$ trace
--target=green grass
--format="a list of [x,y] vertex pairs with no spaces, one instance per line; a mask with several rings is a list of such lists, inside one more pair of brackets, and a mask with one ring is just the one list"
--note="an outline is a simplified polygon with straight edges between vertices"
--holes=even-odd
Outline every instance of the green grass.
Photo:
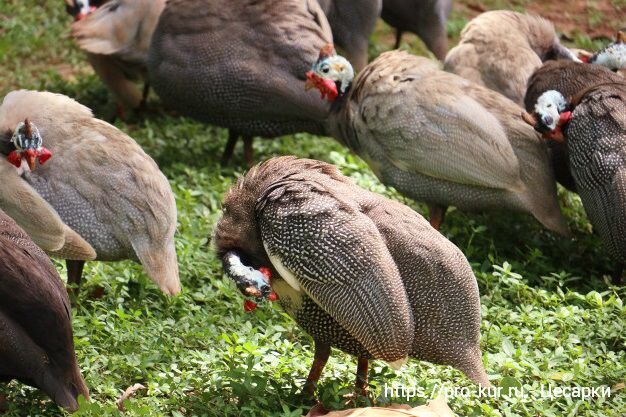
[[[131,398],[124,416],[158,416],[301,415],[307,406],[298,394],[312,359],[311,340],[282,311],[264,304],[253,314],[243,313],[241,296],[225,276],[211,250],[210,238],[224,192],[245,169],[240,151],[231,167],[221,168],[217,161],[226,139],[225,131],[167,114],[153,97],[149,116],[115,124],[133,137],[153,156],[172,183],[179,211],[177,243],[183,294],[171,300],[163,296],[134,263],[89,263],[73,321],[78,359],[91,393],[91,401],[82,405],[79,416],[121,415],[113,403],[127,387],[139,382],[148,387]],[[597,237],[593,236],[577,196],[562,192],[561,201],[575,236],[566,240],[546,232],[531,217],[509,213],[469,214],[451,210],[442,231],[464,251],[473,266],[480,287],[483,313],[482,345],[486,367],[496,386],[523,385],[530,398],[450,398],[451,407],[461,416],[622,416],[626,407],[626,389],[613,392],[611,398],[596,398],[585,401],[574,398],[534,398],[542,385],[620,387],[626,380],[626,307],[626,290],[608,284],[613,265]],[[69,22],[60,1],[45,2],[6,0],[0,3],[0,96],[15,88],[45,89],[66,94],[93,108],[99,118],[111,113],[111,103],[105,89],[93,75],[67,35]],[[274,140],[258,140],[254,146],[258,161],[286,153],[334,162],[360,185],[406,203],[423,213],[425,209],[379,183],[364,163],[330,139],[301,134]],[[379,404],[404,400],[379,396],[385,384],[416,386],[428,391],[442,385],[473,388],[470,382],[454,369],[413,361],[401,372],[392,371],[381,362],[374,362],[370,374],[373,396]],[[320,395],[328,407],[344,407],[342,395],[351,391],[355,365],[354,359],[335,351],[321,382]],[[52,416],[64,413],[38,392],[15,382],[0,388],[9,400],[7,416]],[[374,38],[372,53],[391,47],[390,32],[383,26]],[[458,33],[466,19],[457,13],[449,26],[452,35]],[[103,298],[93,300],[89,295],[101,285],[105,289]],[[423,403],[426,398],[415,398],[410,403]],[[414,51],[424,51],[419,42]],[[58,272],[66,276],[61,263]]]

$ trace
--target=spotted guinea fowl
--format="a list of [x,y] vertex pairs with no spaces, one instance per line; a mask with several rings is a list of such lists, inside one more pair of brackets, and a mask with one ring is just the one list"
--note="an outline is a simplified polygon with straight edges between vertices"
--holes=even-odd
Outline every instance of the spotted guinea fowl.
[[534,109],[535,120],[531,122],[539,131],[545,132],[548,138],[566,143],[571,172],[589,220],[602,239],[609,252],[620,264],[618,272],[615,276],[617,282],[621,280],[626,256],[626,82],[622,79],[617,81],[609,81],[592,85],[569,97],[557,90],[546,91],[537,99]]
[[71,312],[67,294],[58,274],[46,254],[30,240],[26,233],[0,209],[0,294],[0,378],[0,382],[15,379],[40,389],[59,405],[70,411],[76,411],[78,407],[77,399],[80,394],[88,399],[89,394],[80,372],[75,355],[71,323]]
[[578,60],[571,51],[561,45],[551,22],[540,17],[509,11],[490,11],[480,15],[468,23],[461,33],[460,43],[447,54],[444,64],[444,69],[501,93],[522,106],[527,82],[534,70],[547,60],[556,59]]
[[164,103],[185,115],[230,129],[229,139],[222,161],[228,162],[239,136],[243,135],[245,156],[248,163],[252,162],[252,140],[254,136],[273,137],[297,132],[324,133],[323,124],[330,107],[319,101],[315,94],[302,91],[303,75],[320,48],[333,37],[325,16],[316,0],[245,0],[241,1],[219,0],[169,0],[154,34],[149,56],[149,72],[152,86]]
[[567,226],[561,214],[556,196],[556,184],[549,162],[547,147],[536,132],[520,119],[521,108],[500,94],[455,75],[440,71],[436,62],[399,51],[386,52],[368,65],[354,80],[349,61],[335,54],[331,45],[323,49],[308,76],[308,87],[314,86],[334,101],[327,128],[334,137],[364,159],[382,182],[415,199],[429,204],[431,222],[437,229],[443,220],[446,208],[451,205],[463,210],[504,209],[530,213],[549,229],[563,234],[567,234]]
[[[108,0],[95,9],[92,4],[87,13],[83,11],[85,4],[90,5],[86,1],[75,16],[76,21],[72,25],[72,35],[81,49],[87,53],[88,60],[98,75],[118,100],[118,108],[121,114],[138,107],[146,100],[148,91],[147,74],[147,55],[152,36],[160,15],[165,5],[166,0]],[[135,82],[138,78],[144,81],[144,92],[140,92]]]
[[223,261],[225,270],[236,282],[244,294],[255,294],[262,298],[270,293],[254,275],[259,267],[269,268],[271,289],[277,294],[280,305],[315,340],[315,359],[304,390],[311,394],[333,347],[359,357],[357,384],[362,390],[366,385],[368,359],[381,359],[398,366],[409,357],[457,367],[476,383],[488,384],[479,349],[480,303],[476,280],[467,261],[459,249],[432,228],[424,218],[406,206],[360,188],[343,175],[333,165],[312,160],[281,157],[272,159],[254,168],[229,191],[224,200],[222,217],[217,223],[214,240],[218,256]]
[[409,31],[418,35],[439,60],[444,60],[448,50],[447,31],[446,26],[448,17],[452,9],[453,4],[452,0],[383,0],[383,4],[381,16],[383,20],[396,29],[396,36],[395,49],[399,48],[401,41],[403,32]]
[[[167,180],[155,163],[132,139],[114,127],[93,117],[88,108],[63,95],[41,92],[21,90],[8,93],[0,107],[0,132],[9,132],[0,139],[5,148],[34,139],[52,152],[52,158],[34,171],[23,161],[0,158],[0,168],[3,180],[0,190],[0,207],[15,219],[39,244],[41,235],[48,236],[47,228],[65,230],[72,229],[92,246],[98,260],[111,261],[130,259],[140,262],[151,279],[167,294],[177,294],[180,288],[174,241],[176,222],[176,208],[173,194]],[[84,261],[67,261],[69,282],[80,283]],[[31,226],[33,212],[39,216]],[[27,117],[30,128],[23,122]],[[61,256],[70,259],[78,259],[71,256]]]
[[622,72],[626,77],[626,35],[624,32],[618,31],[615,41],[598,51],[588,59],[588,63],[601,65],[615,72]]
[[381,11],[382,0],[361,0],[357,2],[350,0],[318,0],[319,4],[326,15],[332,31],[335,44],[344,50],[348,58],[354,65],[357,70],[361,69],[368,63],[368,41],[369,37],[374,30],[376,23]]
[[[600,65],[590,65],[563,60],[549,61],[545,63],[535,71],[528,81],[527,91],[524,100],[526,111],[532,112],[539,97],[545,92],[551,90],[558,90],[566,97],[572,97],[590,86],[602,83],[623,81],[623,78]],[[571,191],[576,191],[576,185],[570,171],[566,144],[549,141],[553,169],[558,182]]]

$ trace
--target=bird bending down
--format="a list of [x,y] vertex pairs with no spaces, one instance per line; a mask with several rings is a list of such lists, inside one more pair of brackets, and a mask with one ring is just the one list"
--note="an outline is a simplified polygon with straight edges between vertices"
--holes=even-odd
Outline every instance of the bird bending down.
[[[312,394],[333,346],[358,358],[357,387],[360,392],[367,387],[367,364],[370,359],[381,359],[399,368],[409,357],[452,366],[461,370],[474,382],[488,385],[479,347],[480,303],[476,280],[467,261],[460,250],[434,229],[418,214],[406,206],[360,188],[345,177],[332,165],[312,160],[283,157],[272,159],[255,167],[228,192],[223,203],[223,214],[216,227],[214,239],[217,255],[223,262],[225,270],[245,295],[263,299],[274,293],[281,306],[315,340],[315,358],[304,388],[305,392]],[[265,274],[255,271],[266,267]]]
[[[0,207],[16,220],[42,248],[52,256],[68,259],[68,281],[79,284],[84,261],[94,259],[108,261],[131,259],[141,263],[149,277],[167,294],[177,294],[180,290],[174,239],[176,224],[176,209],[174,197],[168,182],[155,163],[132,139],[113,126],[95,118],[89,109],[61,94],[21,90],[8,93],[0,107],[0,132],[10,132],[5,136],[0,136],[0,152],[8,154],[7,158],[0,158],[0,170],[3,180],[0,190]],[[39,146],[40,155],[45,154],[42,144],[53,156],[36,168],[31,170],[28,153],[20,148],[24,146]],[[18,164],[11,160],[12,151],[24,158]]]
[[567,224],[561,214],[556,195],[556,183],[550,166],[547,146],[537,133],[520,119],[521,108],[500,94],[450,73],[440,71],[436,62],[399,51],[385,52],[355,77],[349,62],[336,54],[331,44],[321,49],[318,59],[307,74],[306,88],[317,88],[333,104],[326,128],[331,135],[365,160],[381,181],[416,200],[426,202],[431,209],[431,222],[435,228],[442,223],[446,206],[455,206],[462,210],[482,210],[503,209],[530,213],[547,228],[561,234],[568,234]]

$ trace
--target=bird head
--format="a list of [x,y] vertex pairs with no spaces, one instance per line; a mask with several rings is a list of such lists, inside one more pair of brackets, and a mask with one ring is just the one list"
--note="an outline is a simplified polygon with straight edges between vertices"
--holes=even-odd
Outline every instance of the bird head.
[[543,93],[537,100],[532,115],[525,112],[522,115],[524,120],[539,132],[547,139],[554,140],[562,143],[564,139],[561,127],[568,123],[571,118],[571,111],[567,111],[569,106],[568,102],[560,92],[555,90],[550,90]]
[[90,0],[66,0],[66,9],[67,13],[74,17],[75,21],[81,20],[96,10],[96,7],[90,4]]
[[322,100],[326,98],[331,102],[335,100],[338,96],[346,93],[354,78],[354,71],[348,60],[343,57],[336,54],[333,45],[330,44],[323,47],[320,51],[319,57],[313,65],[311,70],[306,73],[307,80],[305,84],[305,91],[315,87],[320,91]]
[[616,41],[610,44],[595,54],[589,59],[588,63],[598,64],[606,67],[615,72],[626,72],[626,34],[621,31],[617,33]]
[[24,122],[20,122],[17,126],[11,138],[11,142],[14,146],[15,150],[9,153],[8,158],[9,162],[20,169],[22,163],[22,159],[26,161],[31,171],[35,171],[36,161],[43,165],[53,155],[49,150],[42,146],[43,142],[42,138],[36,126],[26,118]]

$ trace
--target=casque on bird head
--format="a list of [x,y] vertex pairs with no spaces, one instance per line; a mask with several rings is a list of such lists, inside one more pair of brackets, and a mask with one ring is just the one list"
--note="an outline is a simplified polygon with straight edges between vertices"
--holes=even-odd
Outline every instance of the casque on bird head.
[[606,67],[613,71],[626,71],[626,34],[621,31],[617,33],[616,41],[606,46],[591,57],[588,62],[594,64],[598,64]]
[[36,126],[26,118],[24,122],[20,122],[16,127],[11,139],[11,143],[15,146],[16,150],[10,152],[7,158],[10,163],[19,168],[22,164],[22,160],[26,160],[31,171],[35,171],[36,161],[43,165],[53,155],[49,150],[42,146],[43,140]]
[[571,111],[567,111],[569,104],[565,98],[559,91],[553,90],[548,90],[538,97],[532,116],[526,113],[522,114],[523,119],[532,126],[547,139],[554,140],[558,142],[563,142],[564,138],[561,129],[564,125],[568,123],[571,118]]
[[67,13],[74,17],[75,21],[81,20],[96,10],[96,7],[90,4],[90,0],[66,0],[66,9]]
[[306,73],[307,81],[305,85],[305,89],[316,88],[320,91],[322,100],[328,96],[328,101],[333,101],[340,95],[344,95],[354,78],[354,71],[348,60],[341,56],[337,55],[332,44],[323,47],[320,51],[319,57],[313,65],[311,70]]

